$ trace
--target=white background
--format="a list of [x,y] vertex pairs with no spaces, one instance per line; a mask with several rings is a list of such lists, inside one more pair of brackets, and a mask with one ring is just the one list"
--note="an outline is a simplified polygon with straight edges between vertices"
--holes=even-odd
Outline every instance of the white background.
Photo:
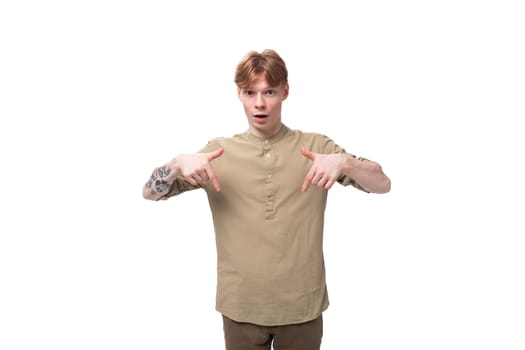
[[391,194],[369,195],[336,185],[331,191],[326,215],[325,254],[331,306],[325,314],[324,350],[347,349],[525,349],[525,231],[523,221],[523,127],[525,87],[525,14],[516,1],[305,1],[292,3],[283,1],[4,1],[0,6],[0,150],[1,154],[0,287],[0,349],[223,349],[221,316],[214,310],[216,257],[211,217],[204,191],[196,191],[159,203],[142,200],[142,187],[153,169],[181,153],[196,151],[214,136],[227,136],[246,130],[246,121],[233,84],[234,67],[248,50],[276,49],[288,64],[291,90],[283,111],[283,121],[292,128],[324,133],[353,153],[378,161],[393,182]]

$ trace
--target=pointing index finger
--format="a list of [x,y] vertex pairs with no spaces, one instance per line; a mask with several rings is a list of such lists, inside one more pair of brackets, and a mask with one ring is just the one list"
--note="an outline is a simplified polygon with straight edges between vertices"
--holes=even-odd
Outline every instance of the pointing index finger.
[[315,175],[315,170],[313,166],[308,172],[305,178],[301,188],[301,192],[306,192],[311,183],[313,178]]
[[302,145],[300,150],[303,155],[308,158],[312,160],[315,160],[315,155],[311,152],[307,150],[306,150]]
[[223,154],[224,150],[223,148],[220,148],[212,152],[208,153],[208,161],[211,161],[219,157]]

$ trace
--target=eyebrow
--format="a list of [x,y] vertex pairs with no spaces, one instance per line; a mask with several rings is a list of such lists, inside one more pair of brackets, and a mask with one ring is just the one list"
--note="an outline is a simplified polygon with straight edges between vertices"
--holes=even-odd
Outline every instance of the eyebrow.
[[[260,91],[276,90],[283,89],[280,87],[267,87],[265,88],[264,88]],[[256,90],[256,88],[252,87],[246,87],[248,88],[240,89],[245,91],[252,90]]]

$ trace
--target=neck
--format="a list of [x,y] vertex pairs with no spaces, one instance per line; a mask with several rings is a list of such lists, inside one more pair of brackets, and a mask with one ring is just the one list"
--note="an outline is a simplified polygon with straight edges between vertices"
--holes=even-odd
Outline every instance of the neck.
[[256,128],[250,126],[249,131],[251,134],[260,139],[268,139],[274,136],[275,135],[282,129],[283,125],[282,123],[279,123],[276,127],[270,130],[264,131],[266,130],[259,130]]

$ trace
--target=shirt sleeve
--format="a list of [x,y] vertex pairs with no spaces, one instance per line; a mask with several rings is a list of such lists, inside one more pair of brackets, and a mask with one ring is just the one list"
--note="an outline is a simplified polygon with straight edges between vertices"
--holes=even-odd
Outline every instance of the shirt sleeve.
[[[361,157],[356,157],[355,155],[348,152],[343,148],[337,144],[330,138],[324,135],[319,135],[321,143],[321,149],[320,153],[327,154],[346,154],[357,159],[361,161],[369,161],[368,159]],[[364,192],[370,193],[362,187],[353,179],[345,175],[343,175],[336,181],[344,186],[352,185],[354,187]]]
[[200,186],[194,186],[190,183],[185,180],[181,177],[177,177],[171,186],[169,191],[163,196],[158,199],[161,200],[165,200],[169,198],[180,194],[184,192],[200,188]]

